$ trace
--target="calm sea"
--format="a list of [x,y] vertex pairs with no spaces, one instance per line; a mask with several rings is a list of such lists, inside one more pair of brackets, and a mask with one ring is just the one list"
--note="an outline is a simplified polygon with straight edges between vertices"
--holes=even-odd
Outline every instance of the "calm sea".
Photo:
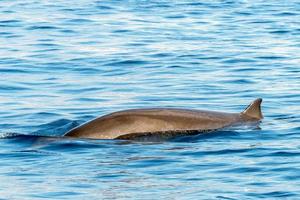
[[[26,0],[21,1],[2,0],[0,6],[0,198],[5,200],[60,199],[235,199],[300,199],[300,3],[296,0],[263,0],[212,0],[204,2],[189,0],[178,1],[166,0],[132,0],[90,1],[86,0],[70,1],[63,0],[51,1]],[[174,141],[150,142],[133,142],[106,140],[67,139],[62,137],[66,131],[98,116],[123,109],[153,107],[176,107],[233,112],[240,112],[256,97],[263,98],[264,119],[259,128],[245,127],[178,139]]]

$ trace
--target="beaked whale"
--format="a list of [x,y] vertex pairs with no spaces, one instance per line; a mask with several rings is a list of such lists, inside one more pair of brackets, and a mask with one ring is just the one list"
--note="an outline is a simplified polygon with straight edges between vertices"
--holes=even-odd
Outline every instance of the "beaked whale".
[[134,109],[116,112],[94,119],[67,132],[64,136],[95,139],[118,139],[133,140],[140,137],[157,135],[173,137],[179,135],[185,135],[198,134],[202,132],[206,132],[216,130],[237,124],[251,122],[259,122],[263,117],[261,110],[262,99],[261,98],[254,100],[242,113],[230,113],[210,111],[186,109],[164,108]]

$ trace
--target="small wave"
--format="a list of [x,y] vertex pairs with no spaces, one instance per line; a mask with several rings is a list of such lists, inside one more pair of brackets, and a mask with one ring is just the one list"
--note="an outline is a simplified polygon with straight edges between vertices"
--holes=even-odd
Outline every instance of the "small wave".
[[1,20],[0,23],[0,27],[8,28],[9,27],[19,27],[21,25],[22,21],[18,20]]
[[78,24],[86,23],[90,23],[95,22],[93,20],[82,18],[76,18],[74,19],[66,20],[65,23],[69,24],[73,24],[77,26],[78,26]]
[[23,142],[21,141],[29,142],[33,140],[35,140],[39,138],[58,138],[53,136],[51,137],[52,136],[47,136],[36,134],[29,134],[19,133],[9,132],[7,133],[0,133],[0,139],[10,139],[16,141]]
[[283,191],[272,191],[274,192],[269,192],[258,194],[254,194],[254,196],[261,198],[268,198],[272,197],[275,198],[279,198],[279,197],[281,198],[294,197],[298,196],[298,194],[293,192]]
[[59,28],[55,26],[45,25],[35,25],[28,27],[27,30],[50,30],[59,29]]
[[73,152],[84,151],[85,149],[88,151],[93,151],[90,149],[103,148],[108,147],[110,143],[109,141],[105,141],[101,140],[97,141],[93,140],[75,139],[63,137],[58,137],[60,138],[49,138],[45,140],[39,142],[39,148],[48,151],[58,151],[69,152],[69,151]]
[[105,66],[127,66],[131,65],[134,66],[139,65],[148,64],[148,62],[144,60],[124,60],[122,61],[118,61],[105,64]]
[[[76,121],[72,121],[67,119],[60,119],[49,123],[43,124],[38,126],[38,130],[31,133],[31,135],[48,136],[62,136],[69,130],[79,125],[80,124]],[[42,113],[44,114],[48,114],[48,113]]]
[[300,154],[300,152],[296,151],[276,151],[278,152],[273,152],[269,154],[269,156],[274,157],[298,157]]
[[85,149],[89,150],[95,148],[100,148],[109,147],[113,144],[119,144],[118,141],[112,140],[94,140],[77,138],[73,138],[58,136],[60,137],[54,136],[47,136],[36,134],[9,133],[0,133],[0,139],[5,139],[7,143],[12,144],[16,147],[13,151],[16,152],[31,153],[40,152],[44,153],[44,151],[52,151],[67,152],[71,151],[74,152],[81,151]]
[[9,133],[0,133],[0,139],[4,139],[17,137],[18,136],[23,136],[23,134],[16,133],[12,133],[8,132]]

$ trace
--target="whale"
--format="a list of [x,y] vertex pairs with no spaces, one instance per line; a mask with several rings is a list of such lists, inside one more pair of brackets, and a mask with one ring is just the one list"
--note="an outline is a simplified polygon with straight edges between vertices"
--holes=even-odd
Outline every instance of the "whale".
[[149,108],[124,110],[111,113],[94,119],[70,130],[64,136],[69,137],[93,139],[110,139],[133,140],[140,138],[152,136],[156,136],[170,138],[178,136],[191,135],[210,132],[239,124],[260,122],[263,118],[261,107],[262,99],[258,98],[248,105],[245,110],[239,113],[229,113],[225,112],[178,108]]

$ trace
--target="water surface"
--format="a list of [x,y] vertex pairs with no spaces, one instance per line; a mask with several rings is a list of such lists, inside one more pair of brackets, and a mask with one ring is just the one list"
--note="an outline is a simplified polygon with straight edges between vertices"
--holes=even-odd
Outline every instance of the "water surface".
[[[0,2],[0,173],[0,199],[216,199],[298,199],[300,194],[300,65],[300,5],[298,1],[266,1],[254,0],[197,2],[193,1],[134,1],[86,1],[4,1]],[[263,110],[265,118],[259,129],[245,126],[235,130],[226,130],[209,134],[153,143],[99,140],[70,139],[61,137],[66,131],[97,116],[123,109],[154,107],[178,107],[233,112],[240,112],[256,97],[263,97]]]

